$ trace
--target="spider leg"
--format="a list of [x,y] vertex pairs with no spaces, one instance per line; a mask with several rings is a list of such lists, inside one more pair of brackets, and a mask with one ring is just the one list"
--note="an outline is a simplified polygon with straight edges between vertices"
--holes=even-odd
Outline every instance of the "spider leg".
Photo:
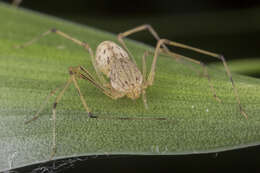
[[[111,89],[112,87],[105,88],[105,86],[97,86],[100,84],[95,83],[95,82],[90,75],[90,74],[84,67],[80,66],[78,68],[82,71],[76,76],[78,76],[83,79],[90,81],[93,84],[98,88],[101,89],[104,94],[113,99],[117,99],[122,97],[126,94],[125,93],[121,93],[113,90]],[[153,118],[148,117],[142,118],[136,117],[117,117],[105,115],[104,116],[100,115],[94,115],[90,112],[89,116],[90,118],[105,119],[123,120],[169,120],[166,118]],[[86,102],[85,101],[82,94],[81,93],[77,84],[76,83],[76,87],[79,92],[78,92],[81,97],[82,102]],[[86,111],[88,110],[85,107]],[[85,103],[82,104],[85,105]],[[144,92],[143,94],[145,94]]]
[[72,82],[72,78],[70,77],[62,90],[56,98],[54,103],[53,106],[52,112],[53,112],[52,116],[53,124],[53,132],[52,147],[52,151],[51,155],[50,160],[52,159],[57,151],[56,144],[56,108],[58,103],[64,94],[64,93],[68,87],[71,83]]
[[[122,33],[118,34],[118,40],[126,51],[128,52],[130,56],[133,60],[135,63],[135,58],[134,60],[133,56],[127,47],[123,39],[123,38],[135,33],[138,32],[145,30],[148,30],[154,38],[158,41],[160,40],[160,38],[156,31],[154,30],[152,26],[148,24],[144,24],[144,25],[139,26],[132,29],[126,31]],[[163,48],[167,51],[169,51],[165,44],[162,44]]]
[[[98,118],[98,117],[93,115],[90,110],[80,90],[77,80],[79,78],[86,79],[92,83],[95,86],[103,91],[106,95],[110,96],[109,92],[103,87],[97,83],[91,75],[84,67],[80,66],[76,67],[70,67],[69,70],[70,77],[65,85],[62,90],[56,98],[54,103],[53,106],[52,112],[54,113],[52,114],[53,120],[53,140],[52,151],[50,159],[52,159],[56,153],[57,150],[56,145],[56,108],[58,104],[65,92],[68,87],[72,82],[76,88],[82,103],[87,113],[90,118]],[[39,114],[42,109],[42,108],[36,113]],[[37,118],[33,118],[33,120],[35,119]],[[82,73],[83,71],[84,73],[84,74]]]
[[[187,61],[200,65],[202,67],[203,71],[203,77],[207,78],[207,79],[209,83],[210,88],[213,94],[213,96],[218,102],[222,102],[220,98],[216,95],[216,92],[211,81],[211,79],[208,73],[207,65],[202,62],[185,56],[168,51],[163,51],[163,50],[159,49],[158,51],[158,55],[161,51],[167,55],[178,60],[178,62],[182,63],[188,67],[199,75],[200,75],[198,71],[189,64],[186,62]],[[148,85],[152,85],[154,80],[155,72],[153,72],[154,73],[153,76],[151,72],[150,72]],[[153,64],[155,64],[154,66],[156,65],[156,61],[158,60],[154,59],[155,61]],[[155,67],[154,67],[154,71],[155,71]],[[157,58],[157,56],[155,57]],[[153,65],[152,66],[153,68]]]
[[[48,102],[52,95],[53,96],[57,91],[57,90],[61,88],[62,87],[58,87],[56,88],[50,92],[50,94],[46,97],[45,101],[41,104],[41,106],[35,115],[35,117],[34,115],[32,119],[31,117],[31,119],[26,121],[25,124],[27,124],[39,118],[40,114],[45,106]],[[64,89],[65,84],[63,87]]]
[[143,81],[142,96],[145,108],[148,109],[148,107],[146,95],[146,87],[147,89],[146,84],[146,72],[147,74],[146,65],[146,57],[148,56],[149,52],[150,51],[145,51],[145,52],[142,58],[142,69],[143,69],[142,71],[143,75],[142,73],[143,77]]
[[77,44],[84,47],[84,46],[88,45],[87,44],[73,37],[69,36],[69,35],[54,28],[50,29],[47,31],[43,33],[38,36],[35,37],[29,41],[28,41],[21,45],[17,46],[14,47],[17,48],[23,48],[28,46],[34,43],[44,37],[52,33],[54,33],[63,37],[67,39],[72,41]]
[[92,63],[99,79],[102,83],[104,85],[108,83],[105,79],[101,73],[97,68],[94,54],[92,50],[89,45],[85,42],[79,40],[61,31],[54,28],[51,29],[43,33],[29,41],[24,43],[24,44],[17,46],[14,47],[17,48],[23,48],[28,46],[34,43],[44,37],[52,33],[54,33],[73,42],[78,45],[84,47],[89,53],[91,57]]
[[[148,24],[143,24],[145,25],[141,25],[132,29],[126,31],[122,33],[118,34],[118,40],[124,48],[129,54],[130,56],[134,61],[135,63],[135,59],[134,59],[132,54],[131,53],[128,49],[124,41],[123,42],[123,38],[135,33],[138,32],[145,30],[148,30],[154,38],[158,41],[160,40],[160,38],[156,31],[154,30],[152,26]],[[169,50],[165,44],[163,43],[162,42],[163,49],[165,52],[169,52]],[[194,71],[199,74],[199,72],[191,66],[188,67]],[[182,63],[186,64],[185,61],[179,61]],[[178,59],[176,60],[180,60],[182,59]],[[189,65],[188,63],[187,65]]]
[[[162,40],[158,41],[155,52],[154,57],[152,64],[151,70],[148,77],[147,84],[148,85],[152,85],[153,81],[154,81],[155,69],[157,58],[160,51],[160,48],[162,44],[165,44],[182,48],[191,50],[199,53],[204,54],[217,59],[221,60],[224,65],[226,72],[232,84],[232,85],[235,95],[240,111],[240,112],[246,119],[248,116],[244,111],[241,105],[241,104],[237,89],[234,82],[232,78],[232,76],[228,67],[225,59],[223,55],[221,55],[193,47],[179,43],[165,39],[160,39]],[[217,98],[216,95],[216,93],[210,80],[205,64],[199,61],[192,59],[188,57],[182,56],[182,55],[167,51],[163,51],[165,52],[169,55],[173,57],[176,57],[187,60],[194,63],[202,65],[204,69],[204,74],[208,79],[210,86],[214,93],[214,97]]]

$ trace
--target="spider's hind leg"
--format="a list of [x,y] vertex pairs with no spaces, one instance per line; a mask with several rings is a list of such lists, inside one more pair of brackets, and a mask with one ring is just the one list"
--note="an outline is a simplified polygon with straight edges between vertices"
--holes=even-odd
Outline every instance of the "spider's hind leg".
[[[162,40],[158,41],[156,48],[153,62],[151,70],[148,78],[148,82],[152,83],[154,78],[156,61],[162,45],[165,44],[190,50],[215,58],[221,60],[223,64],[230,81],[232,85],[233,90],[241,113],[246,119],[248,116],[243,109],[241,104],[237,89],[234,82],[232,78],[232,76],[228,67],[225,59],[224,56],[214,53],[200,49],[186,45],[172,41],[165,39],[160,39]],[[193,63],[194,63],[198,64],[202,66],[204,70],[204,74],[208,79],[210,86],[214,94],[214,96],[218,101],[216,94],[215,89],[214,89],[209,77],[205,64],[201,62],[185,56],[175,53],[168,51],[164,51],[164,52],[172,57],[176,58],[184,59]]]

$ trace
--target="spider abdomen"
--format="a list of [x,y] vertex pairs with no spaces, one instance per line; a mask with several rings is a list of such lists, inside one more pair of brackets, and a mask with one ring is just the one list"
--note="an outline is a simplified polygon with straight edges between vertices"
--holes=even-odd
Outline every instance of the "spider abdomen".
[[129,57],[126,51],[115,43],[111,41],[102,41],[104,42],[100,43],[96,50],[96,53],[95,62],[98,69],[99,70],[105,74],[108,78],[110,77],[111,69],[111,65],[116,61],[119,59],[129,59]]
[[96,62],[95,62],[98,69],[100,71],[106,75],[110,80],[110,85],[111,83],[112,88],[119,92],[124,93],[129,97],[133,99],[138,98],[141,92],[143,77],[140,71],[137,66],[129,57],[126,51],[115,43],[111,41],[104,41],[97,47],[96,54]]

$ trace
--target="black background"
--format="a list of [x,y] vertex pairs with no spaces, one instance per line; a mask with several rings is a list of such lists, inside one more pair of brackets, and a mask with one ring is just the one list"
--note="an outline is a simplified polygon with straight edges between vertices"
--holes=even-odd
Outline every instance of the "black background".
[[[141,24],[147,23],[152,25],[161,37],[180,42],[193,46],[225,55],[226,59],[230,59],[260,57],[260,19],[260,0],[239,0],[235,1],[229,0],[91,0],[23,0],[21,6],[23,7],[57,16],[111,32],[118,33],[134,27]],[[147,32],[141,32],[129,37],[153,45],[157,44]],[[210,61],[214,59],[207,57],[202,61]],[[188,51],[187,55],[198,58]]]

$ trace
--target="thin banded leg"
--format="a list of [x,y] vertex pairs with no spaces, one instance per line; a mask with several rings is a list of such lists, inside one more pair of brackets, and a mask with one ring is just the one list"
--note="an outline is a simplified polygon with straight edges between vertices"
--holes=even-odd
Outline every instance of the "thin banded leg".
[[[76,80],[76,76],[81,74],[79,73],[80,67],[75,67],[77,68],[70,67],[69,70],[70,77],[66,84],[62,90],[56,98],[54,103],[53,106],[52,112],[53,112],[52,116],[53,120],[53,141],[51,157],[50,159],[52,159],[56,153],[57,152],[56,143],[56,109],[59,102],[64,94],[66,90],[72,82],[77,90],[80,98],[87,113],[90,118],[98,118],[92,114],[88,106],[87,105],[85,100],[79,88],[78,84]],[[91,76],[90,78],[89,81],[92,81],[93,79]],[[85,77],[88,78],[89,78],[89,77]]]
[[[152,26],[148,24],[144,24],[144,25],[139,26],[132,29],[126,31],[122,33],[118,34],[118,40],[126,51],[128,52],[130,56],[133,60],[135,63],[135,60],[133,56],[127,47],[123,39],[123,38],[135,33],[138,32],[145,30],[148,30],[153,37],[158,41],[160,40],[160,38],[156,31],[154,30]],[[167,51],[169,51],[165,44],[162,44],[163,48]]]
[[[237,89],[235,86],[232,76],[228,67],[225,59],[223,55],[221,55],[193,47],[179,43],[165,39],[160,39],[162,40],[158,41],[156,48],[152,65],[150,73],[148,77],[148,85],[150,85],[153,83],[155,72],[155,68],[158,55],[160,51],[160,48],[162,44],[165,44],[182,48],[187,49],[203,54],[207,55],[211,57],[217,58],[217,59],[221,60],[224,65],[226,72],[232,84],[232,85],[235,95],[241,114],[247,119],[248,116],[247,115],[244,111],[241,105],[240,99],[238,95]],[[176,56],[177,57],[182,58],[197,64],[202,64],[203,67],[204,65],[204,74],[206,74],[208,79],[209,79],[208,71],[205,71],[205,64],[199,61],[183,56],[182,55],[167,51],[165,51],[165,52],[174,57]],[[214,97],[216,94],[214,90],[214,92]],[[210,84],[211,85],[212,85],[210,81],[211,80],[209,80]],[[210,87],[213,88],[213,87],[214,86]]]
[[104,84],[107,83],[105,79],[98,69],[97,68],[95,60],[95,58],[94,54],[92,50],[88,44],[77,39],[61,31],[54,28],[51,29],[43,33],[29,41],[19,46],[15,46],[15,48],[23,48],[28,46],[34,43],[44,37],[52,33],[54,33],[73,42],[78,45],[84,47],[84,49],[88,51],[91,57],[92,63],[99,79],[103,85]]
[[28,46],[34,43],[44,37],[52,33],[54,33],[63,37],[67,39],[72,41],[77,44],[84,47],[84,46],[88,45],[87,44],[73,37],[69,36],[69,35],[54,28],[51,29],[43,33],[36,37],[35,37],[29,41],[19,46],[15,46],[15,48],[23,48]]
[[[216,95],[216,92],[214,88],[210,77],[208,73],[207,65],[202,62],[185,56],[178,54],[168,51],[169,52],[163,52],[170,56],[178,60],[184,60],[200,65],[203,70],[203,76],[207,79],[211,90],[213,94],[213,97],[217,100],[215,101],[222,102],[220,98]],[[196,71],[193,67],[189,66],[188,67],[195,72],[197,72],[198,74],[199,76],[199,74],[198,71]],[[153,78],[155,77],[151,77],[149,78]],[[184,63],[185,65],[187,64],[185,63]],[[182,62],[184,61],[179,61]],[[153,80],[155,79],[150,79]]]
[[142,90],[142,96],[145,108],[146,109],[148,109],[148,107],[146,95],[146,90],[147,86],[145,85],[146,83],[146,72],[147,74],[146,66],[147,68],[146,63],[146,57],[148,56],[149,52],[147,51],[146,50],[142,58],[142,68],[143,82],[144,84]]
[[41,105],[39,109],[35,115],[35,117],[34,115],[32,119],[31,117],[31,119],[26,121],[25,124],[27,124],[39,118],[40,114],[45,106],[48,102],[51,97],[52,96],[56,93],[58,89],[63,88],[65,87],[58,87],[56,88],[50,92],[50,93],[46,98],[45,100]]
[[68,87],[71,83],[72,82],[72,78],[69,78],[69,79],[66,84],[62,90],[56,98],[54,103],[53,106],[52,112],[53,112],[52,116],[53,126],[53,138],[52,151],[50,159],[51,160],[54,156],[57,151],[56,144],[56,108],[58,103],[64,94],[64,93]]

